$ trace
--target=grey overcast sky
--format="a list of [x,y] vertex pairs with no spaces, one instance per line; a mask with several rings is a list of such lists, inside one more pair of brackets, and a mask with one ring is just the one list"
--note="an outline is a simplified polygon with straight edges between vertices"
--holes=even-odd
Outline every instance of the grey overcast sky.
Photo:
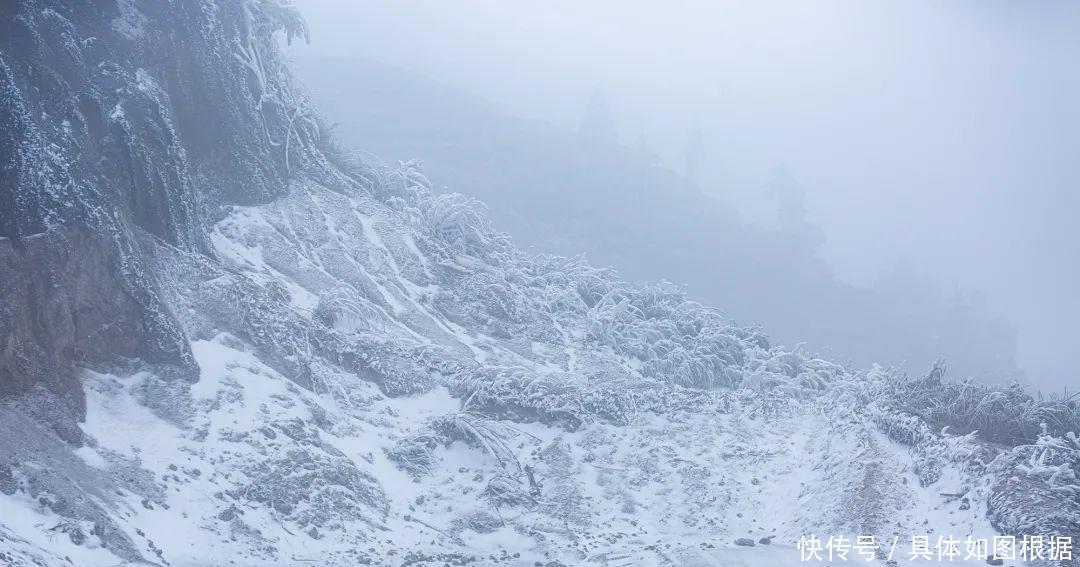
[[748,219],[772,223],[775,207],[769,185],[776,167],[785,166],[805,189],[810,218],[828,237],[821,251],[840,279],[866,283],[901,264],[930,276],[948,292],[976,293],[1020,328],[1020,363],[1035,384],[1047,388],[1080,383],[1077,321],[1080,317],[1080,232],[1074,219],[1080,206],[1080,64],[1080,2],[800,0],[670,0],[663,2],[599,0],[297,0],[313,31],[313,45],[292,47],[292,53],[356,56],[408,69],[495,102],[509,112],[575,129],[590,98],[601,92],[610,103],[623,144],[646,143],[675,169],[682,169],[684,149],[692,132],[701,132],[705,158],[698,178],[702,190],[736,204]]

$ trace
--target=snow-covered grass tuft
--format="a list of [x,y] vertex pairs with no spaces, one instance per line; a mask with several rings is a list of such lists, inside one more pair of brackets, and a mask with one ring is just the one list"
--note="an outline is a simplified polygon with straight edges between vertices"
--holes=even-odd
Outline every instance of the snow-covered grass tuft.
[[978,436],[986,441],[1014,445],[1034,442],[1046,431],[1059,437],[1080,430],[1080,410],[1072,397],[1053,397],[1045,399],[1031,395],[1018,384],[1002,387],[984,384],[969,380],[959,382],[946,380],[946,365],[940,360],[926,376],[911,378],[897,372],[886,379],[879,393],[886,404],[893,408],[916,416],[937,427],[949,427],[951,431],[958,433],[978,432]]

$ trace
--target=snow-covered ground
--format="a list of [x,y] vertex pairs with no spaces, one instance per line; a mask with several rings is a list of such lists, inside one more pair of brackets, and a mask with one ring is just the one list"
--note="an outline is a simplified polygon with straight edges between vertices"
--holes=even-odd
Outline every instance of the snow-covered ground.
[[[879,525],[866,525],[867,533],[993,535],[978,504],[965,511],[940,494],[962,492],[965,480],[954,474],[931,487],[920,487],[906,450],[859,423],[839,423],[814,403],[769,416],[744,409],[756,405],[752,394],[729,413],[646,415],[631,425],[589,424],[573,432],[538,424],[516,424],[512,445],[521,468],[530,467],[544,491],[533,508],[495,507],[478,496],[491,478],[508,473],[489,453],[460,441],[438,449],[434,473],[416,482],[386,457],[383,450],[430,418],[458,411],[462,404],[441,387],[416,397],[385,398],[372,391],[372,403],[345,412],[331,400],[300,389],[225,336],[194,344],[203,375],[191,392],[197,418],[184,428],[156,417],[137,400],[142,376],[86,375],[89,413],[84,428],[97,445],[79,452],[89,465],[104,468],[134,461],[153,476],[161,492],[149,503],[142,494],[124,494],[116,504],[132,539],[142,543],[148,555],[160,550],[171,565],[212,565],[226,557],[242,564],[348,563],[352,551],[379,564],[397,557],[507,557],[503,564],[524,565],[557,560],[566,565],[791,565],[800,561],[796,541],[803,535],[860,535],[852,529],[884,512],[888,515]],[[259,463],[288,447],[274,442],[291,422],[310,423],[319,414],[326,423],[315,436],[377,479],[386,495],[389,513],[375,531],[361,521],[341,524],[341,532],[315,537],[284,520],[247,491],[260,490]],[[18,522],[6,522],[14,534],[84,565],[110,564],[108,553],[89,545],[78,546],[48,531],[54,524],[37,505],[9,500],[5,509],[20,510]],[[773,536],[772,546],[734,547],[735,538],[758,539]]]
[[[235,207],[211,234],[222,269],[175,282],[173,303],[183,308],[200,374],[196,384],[178,389],[146,369],[126,375],[84,372],[88,411],[83,429],[91,443],[75,454],[117,487],[101,505],[144,557],[172,565],[445,565],[791,565],[799,562],[799,537],[842,535],[991,537],[980,481],[947,464],[934,484],[923,487],[912,452],[887,437],[845,397],[825,389],[809,395],[763,387],[780,379],[816,383],[844,370],[795,354],[750,347],[738,371],[750,388],[690,389],[644,374],[659,362],[595,342],[603,329],[641,340],[618,325],[652,325],[648,318],[628,323],[594,322],[592,313],[546,311],[545,300],[566,285],[527,283],[488,260],[441,248],[378,202],[362,195],[347,197],[309,183],[280,201],[257,207]],[[115,564],[85,521],[74,537],[45,503],[5,495],[4,538],[85,565]],[[348,359],[328,360],[304,326],[318,318],[334,327],[332,339],[360,344],[363,363],[350,372]],[[734,546],[737,538],[771,538],[771,545]],[[220,294],[234,284],[248,291]]]
[[[415,397],[385,398],[372,391],[372,403],[360,409],[343,410],[330,399],[300,389],[225,336],[194,344],[203,375],[191,392],[197,418],[183,428],[154,416],[137,398],[142,376],[86,375],[89,413],[84,428],[97,444],[78,453],[92,467],[107,468],[134,461],[153,476],[160,491],[149,503],[143,494],[125,494],[115,503],[125,526],[148,555],[160,550],[171,565],[213,565],[225,557],[244,565],[347,563],[354,552],[379,564],[411,557],[496,557],[495,563],[524,566],[545,563],[616,565],[788,566],[800,562],[799,537],[865,533],[920,534],[989,537],[993,534],[978,503],[966,510],[940,494],[964,491],[966,481],[955,472],[931,487],[920,487],[907,451],[862,424],[838,422],[814,403],[769,416],[745,410],[756,403],[752,394],[729,413],[646,415],[630,425],[590,424],[572,432],[540,424],[516,424],[512,445],[522,470],[531,469],[544,490],[533,507],[495,507],[478,496],[491,478],[509,473],[490,453],[461,441],[439,448],[433,474],[416,481],[387,458],[383,450],[430,418],[459,411],[462,404],[441,387]],[[342,522],[340,531],[314,537],[247,492],[260,490],[259,463],[290,446],[274,442],[288,436],[288,423],[310,423],[317,414],[326,424],[314,435],[378,480],[387,498],[386,519],[370,518],[377,530],[361,521]],[[49,530],[60,521],[42,511],[42,506],[6,497],[7,527],[16,536],[84,565],[114,564],[115,558],[92,544],[77,545]],[[772,535],[772,546],[735,547],[735,538],[758,539]],[[902,544],[895,557],[908,565]],[[305,467],[299,458],[289,466]]]
[[[795,565],[802,537],[874,536],[882,543],[916,537],[991,538],[995,529],[1045,535],[1080,531],[1080,440],[1060,427],[1037,438],[1038,417],[1076,417],[1068,404],[1042,405],[1021,392],[943,387],[940,368],[915,381],[880,368],[855,369],[773,344],[761,330],[738,326],[714,308],[693,303],[677,285],[631,283],[582,259],[526,254],[489,223],[481,204],[464,196],[435,193],[414,162],[388,166],[335,147],[303,97],[293,91],[274,34],[306,35],[296,10],[276,2],[122,3],[118,13],[51,0],[29,0],[0,27],[35,42],[0,62],[0,110],[17,128],[0,150],[21,160],[13,174],[21,200],[13,222],[44,231],[21,240],[1,237],[4,301],[0,308],[0,390],[0,566],[355,566]],[[944,409],[968,412],[962,436],[947,431]],[[978,422],[998,429],[1000,444],[979,440],[970,429]],[[895,564],[912,563],[900,544]]]

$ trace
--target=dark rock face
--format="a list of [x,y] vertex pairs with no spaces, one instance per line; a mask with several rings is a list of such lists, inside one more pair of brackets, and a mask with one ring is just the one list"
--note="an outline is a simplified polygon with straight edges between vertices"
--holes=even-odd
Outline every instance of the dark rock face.
[[[78,423],[85,419],[86,401],[76,368],[153,367],[155,376],[178,385],[148,382],[145,394],[147,407],[182,418],[166,394],[197,378],[198,370],[188,341],[159,279],[158,251],[189,257],[209,256],[208,224],[226,204],[264,202],[285,193],[292,168],[306,159],[318,128],[293,93],[271,36],[282,29],[290,37],[306,33],[295,12],[271,0],[170,2],[130,0],[11,0],[0,5],[0,419],[0,491],[53,495],[44,504],[63,516],[94,525],[96,538],[120,557],[136,561],[141,555],[98,505],[116,485],[62,452],[85,441]],[[87,537],[82,527],[67,533],[75,543]],[[18,480],[27,470],[35,471],[22,486]],[[19,462],[35,464],[19,473]]]
[[73,373],[74,364],[95,365],[121,357],[174,365],[191,378],[195,366],[185,339],[159,299],[153,283],[132,250],[123,250],[115,243],[74,223],[30,237],[0,239],[0,289],[5,301],[0,307],[0,396],[18,398],[30,403],[64,440],[78,444],[80,437],[75,422],[84,418],[84,399]]
[[156,3],[127,0],[19,0],[5,3],[0,15],[0,223],[0,398],[17,399],[72,444],[81,440],[76,423],[84,416],[84,401],[72,369],[133,359],[176,369],[163,373],[193,380],[197,370],[185,337],[146,266],[148,249],[162,244],[192,254],[209,254],[206,223],[223,204],[261,202],[285,193],[290,169],[303,160],[318,130],[294,94],[270,36],[282,28],[290,37],[307,33],[294,12],[272,1]]

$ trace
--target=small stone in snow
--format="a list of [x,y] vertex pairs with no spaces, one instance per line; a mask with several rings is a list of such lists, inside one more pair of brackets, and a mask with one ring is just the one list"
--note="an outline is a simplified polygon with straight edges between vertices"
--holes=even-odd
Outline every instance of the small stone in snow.
[[756,545],[753,539],[747,538],[739,538],[735,540],[735,545],[742,546],[751,547]]

